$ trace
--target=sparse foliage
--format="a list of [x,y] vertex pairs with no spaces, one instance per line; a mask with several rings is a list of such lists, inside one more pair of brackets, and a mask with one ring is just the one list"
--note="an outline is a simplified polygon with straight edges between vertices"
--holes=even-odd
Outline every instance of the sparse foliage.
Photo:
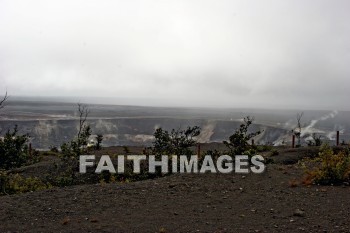
[[302,111],[301,113],[297,113],[296,117],[297,121],[297,128],[292,131],[297,139],[297,147],[300,147],[301,145],[301,141],[302,129],[302,125],[301,120],[303,116],[304,113]]
[[[0,169],[10,169],[34,162],[38,158],[29,158],[28,153],[32,153],[33,155],[37,155],[37,151],[33,150],[29,152],[27,144],[29,140],[29,134],[19,135],[17,124],[12,131],[8,130],[2,139],[0,137]],[[5,95],[0,101],[0,109],[4,108],[4,103],[8,98],[7,91]]]
[[309,146],[321,146],[322,144],[322,135],[318,135],[315,133],[313,133],[312,136],[312,140],[309,140],[308,143]]
[[230,155],[242,155],[244,154],[251,155],[255,153],[255,149],[248,143],[251,139],[260,134],[261,134],[261,130],[254,132],[248,132],[249,128],[252,124],[254,119],[252,117],[248,116],[244,118],[244,123],[242,123],[238,129],[229,137],[229,141],[224,141],[223,143],[228,147]]
[[77,138],[78,139],[77,142],[79,147],[82,146],[86,146],[88,142],[88,138],[90,137],[91,133],[91,129],[90,127],[86,122],[89,112],[90,112],[87,106],[88,105],[86,105],[79,103],[78,104],[79,123],[79,128]]
[[4,104],[7,99],[8,99],[8,96],[7,91],[4,96],[0,101],[0,109],[4,108]]
[[319,155],[316,159],[312,160],[310,165],[306,169],[306,176],[304,180],[304,184],[308,184],[313,183],[326,185],[333,184],[340,184],[344,182],[350,182],[350,161],[349,150],[347,149],[342,150],[335,153],[332,149],[328,144],[323,144],[320,149]]
[[24,165],[27,161],[28,156],[27,151],[28,153],[28,148],[27,144],[29,137],[28,135],[19,135],[17,126],[16,125],[13,131],[8,130],[5,135],[3,139],[0,139],[0,168],[7,169],[15,168]]
[[5,171],[0,171],[0,194],[8,194],[23,193],[32,191],[36,191],[45,189],[53,187],[48,183],[46,183],[35,177],[28,177],[26,178],[18,174],[9,174]]
[[64,186],[71,185],[75,183],[77,178],[77,173],[79,165],[78,159],[80,155],[87,152],[87,148],[88,140],[91,135],[91,128],[86,122],[89,112],[87,106],[82,104],[78,103],[79,123],[79,127],[77,136],[69,142],[63,143],[61,146],[62,155],[62,159],[61,163],[57,165],[56,169],[59,174],[56,179],[51,181],[52,184],[59,186]]
[[70,141],[71,142],[63,143],[61,146],[62,153],[63,157],[68,158],[72,158],[72,157],[76,158],[84,152],[85,152],[86,146],[88,144],[88,140],[91,135],[91,127],[86,122],[89,112],[89,110],[86,105],[85,105],[78,103],[79,123],[79,127],[77,137]]
[[157,155],[165,154],[170,155],[191,155],[192,151],[191,152],[190,147],[194,146],[196,143],[195,137],[200,134],[200,127],[196,126],[192,127],[188,127],[186,130],[179,130],[181,129],[176,130],[174,129],[170,132],[161,128],[156,129],[154,134],[155,140],[153,143],[152,152]]
[[101,146],[103,139],[103,135],[101,134],[97,134],[96,139],[96,143],[95,148],[96,150],[100,150],[102,146]]

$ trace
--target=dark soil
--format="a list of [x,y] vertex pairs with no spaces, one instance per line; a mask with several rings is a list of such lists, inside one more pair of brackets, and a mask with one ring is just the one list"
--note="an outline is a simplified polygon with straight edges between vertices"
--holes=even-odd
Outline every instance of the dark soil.
[[[0,197],[0,232],[350,232],[350,186],[305,186],[300,183],[304,172],[296,164],[288,165],[284,164],[281,154],[279,164],[269,164],[265,173],[259,175],[255,174],[244,175],[234,174],[177,174],[156,179],[130,183],[104,184],[74,186],[63,188],[55,188],[43,191]],[[286,153],[286,158],[292,154]]]

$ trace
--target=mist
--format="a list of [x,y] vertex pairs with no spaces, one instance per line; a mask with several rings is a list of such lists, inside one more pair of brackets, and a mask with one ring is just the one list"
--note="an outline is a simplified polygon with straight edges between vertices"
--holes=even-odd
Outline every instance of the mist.
[[39,1],[1,0],[0,8],[0,94],[7,90],[12,96],[37,97],[54,97],[67,98],[73,101],[85,100],[89,102],[115,104],[159,106],[250,108],[262,108],[348,110],[350,70],[348,64],[350,53],[349,1],[271,1],[210,1],[206,0],[178,1],[94,1],[88,0],[66,1]]

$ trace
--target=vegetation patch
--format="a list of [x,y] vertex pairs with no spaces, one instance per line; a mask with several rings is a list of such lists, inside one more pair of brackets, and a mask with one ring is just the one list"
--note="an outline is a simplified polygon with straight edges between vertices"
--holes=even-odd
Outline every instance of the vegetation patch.
[[44,182],[38,178],[34,177],[28,177],[26,178],[18,174],[7,174],[9,173],[4,170],[0,171],[0,194],[10,194],[23,193],[33,191],[43,190],[51,187],[53,186],[49,183]]
[[305,161],[302,164],[305,169],[306,175],[303,181],[304,184],[312,184],[312,183],[324,185],[333,185],[342,184],[350,181],[350,162],[349,149],[345,148],[339,151],[335,152],[333,150],[328,144],[323,144],[320,149],[320,153],[316,158]]

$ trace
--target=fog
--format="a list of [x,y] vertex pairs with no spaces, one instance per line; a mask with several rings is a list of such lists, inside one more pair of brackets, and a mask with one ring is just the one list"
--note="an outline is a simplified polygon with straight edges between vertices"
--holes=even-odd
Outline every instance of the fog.
[[103,1],[80,0],[38,1],[0,0],[0,93],[7,91],[13,96],[62,97],[99,103],[155,106],[276,108],[325,109],[349,110],[350,58],[350,1],[295,0],[283,1],[229,1],[185,0],[167,1],[163,0]]

